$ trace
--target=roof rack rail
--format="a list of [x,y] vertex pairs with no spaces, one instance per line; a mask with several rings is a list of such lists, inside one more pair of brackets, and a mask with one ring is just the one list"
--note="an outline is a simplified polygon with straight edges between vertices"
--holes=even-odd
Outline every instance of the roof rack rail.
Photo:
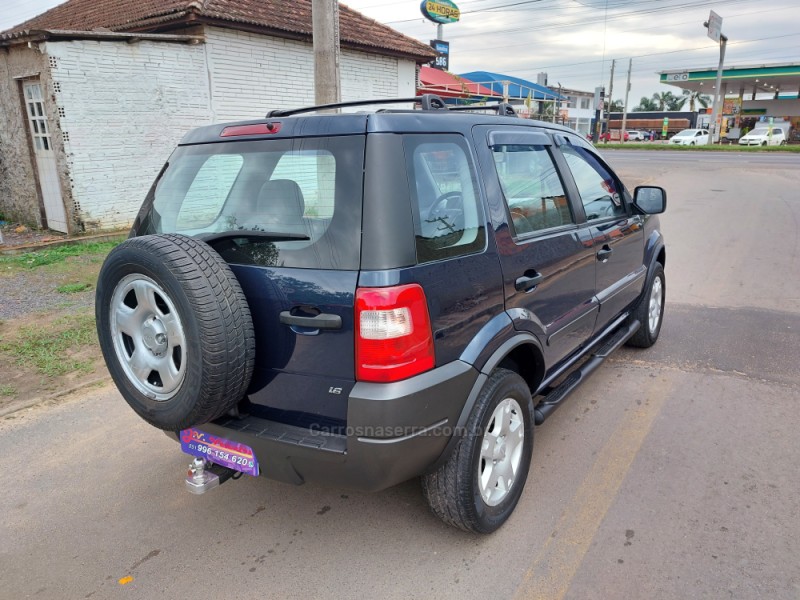
[[373,105],[391,104],[412,102],[421,104],[423,110],[449,110],[444,101],[439,96],[432,94],[423,94],[425,95],[408,98],[390,98],[353,101],[302,107],[294,109],[278,109],[272,110],[267,113],[266,118],[282,117],[305,113],[331,109]]
[[454,111],[467,111],[490,110],[496,111],[499,116],[508,116],[517,117],[518,114],[512,105],[506,102],[500,102],[496,104],[475,106],[476,105],[458,105],[449,107],[449,110]]

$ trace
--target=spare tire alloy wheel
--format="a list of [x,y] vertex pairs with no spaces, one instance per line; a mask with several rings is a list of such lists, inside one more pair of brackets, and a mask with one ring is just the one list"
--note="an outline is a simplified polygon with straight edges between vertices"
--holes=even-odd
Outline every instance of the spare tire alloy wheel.
[[100,346],[114,382],[129,405],[150,424],[168,431],[176,431],[211,421],[232,409],[244,397],[252,375],[255,351],[254,333],[250,311],[240,286],[229,266],[210,246],[196,239],[176,234],[164,234],[130,238],[112,250],[103,265],[98,279],[95,310]]
[[185,378],[188,356],[183,325],[173,302],[164,290],[151,278],[138,273],[125,276],[117,285],[112,296],[110,307],[111,332],[116,359],[130,382],[141,394],[158,401],[164,401],[174,396]]
[[433,512],[445,522],[464,530],[479,533],[491,533],[505,523],[512,513],[522,493],[530,467],[533,443],[533,404],[530,389],[518,373],[502,368],[497,368],[482,387],[468,420],[462,437],[444,464],[437,470],[424,476],[422,480],[423,491]]

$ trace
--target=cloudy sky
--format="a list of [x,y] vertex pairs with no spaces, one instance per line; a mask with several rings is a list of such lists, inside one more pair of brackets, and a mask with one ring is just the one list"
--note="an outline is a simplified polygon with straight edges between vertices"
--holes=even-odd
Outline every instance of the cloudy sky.
[[[598,85],[608,86],[612,58],[617,60],[613,95],[616,100],[623,96],[628,59],[633,58],[631,104],[636,104],[641,96],[667,90],[680,90],[659,84],[656,72],[667,69],[716,67],[719,57],[719,46],[707,37],[703,24],[712,9],[723,18],[723,32],[730,39],[726,54],[726,65],[778,63],[800,63],[800,0],[722,0],[716,1],[686,0],[463,0],[457,3],[462,13],[460,23],[444,25],[444,38],[451,43],[451,71],[458,73],[480,70],[499,72],[535,81],[538,72],[547,72],[549,85],[591,91]],[[349,6],[410,36],[425,42],[436,37],[436,25],[421,17],[419,0],[346,0]],[[0,30],[6,29],[60,3],[56,0],[0,0]]]

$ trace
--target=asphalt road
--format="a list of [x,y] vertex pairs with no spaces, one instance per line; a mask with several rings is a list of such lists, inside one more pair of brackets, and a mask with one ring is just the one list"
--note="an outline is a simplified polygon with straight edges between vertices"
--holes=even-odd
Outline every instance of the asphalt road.
[[667,187],[669,206],[662,224],[668,238],[666,315],[660,343],[648,351],[620,350],[536,434],[534,461],[523,497],[510,523],[491,536],[477,537],[449,529],[429,514],[415,481],[373,495],[309,485],[296,487],[245,477],[197,498],[184,491],[182,481],[188,461],[176,444],[135,417],[113,389],[97,390],[55,405],[37,407],[0,421],[0,575],[0,598],[480,598],[689,598],[794,599],[800,598],[800,442],[798,351],[800,347],[800,156],[623,151],[605,154],[631,186],[648,182]]

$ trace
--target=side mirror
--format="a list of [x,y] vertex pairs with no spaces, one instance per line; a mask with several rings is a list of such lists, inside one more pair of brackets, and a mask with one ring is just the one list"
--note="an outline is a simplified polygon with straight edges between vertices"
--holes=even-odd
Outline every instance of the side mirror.
[[663,188],[654,186],[639,186],[635,188],[633,202],[634,206],[644,214],[658,214],[663,213],[666,209],[667,197],[666,192]]

